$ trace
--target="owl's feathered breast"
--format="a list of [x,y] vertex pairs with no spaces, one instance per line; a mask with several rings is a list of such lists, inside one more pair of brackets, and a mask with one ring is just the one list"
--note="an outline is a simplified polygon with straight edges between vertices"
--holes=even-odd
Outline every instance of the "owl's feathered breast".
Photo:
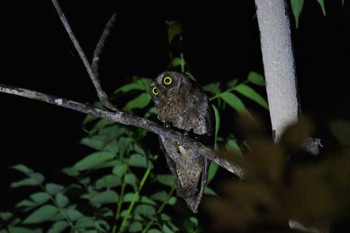
[[158,119],[164,123],[169,124],[173,127],[188,131],[194,131],[192,132],[199,135],[208,134],[212,134],[212,122],[208,122],[208,120],[212,120],[212,116],[207,116],[212,114],[212,110],[206,95],[198,90],[193,90],[183,95],[169,95],[166,101],[161,101],[157,107],[158,115]]

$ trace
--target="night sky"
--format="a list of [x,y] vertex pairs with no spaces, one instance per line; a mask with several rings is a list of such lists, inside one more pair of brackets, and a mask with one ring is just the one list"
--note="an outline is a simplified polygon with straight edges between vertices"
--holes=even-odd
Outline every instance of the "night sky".
[[[141,1],[97,1],[69,0],[61,1],[62,7],[74,31],[87,55],[90,59],[105,24],[113,13],[117,13],[117,21],[102,56],[101,69],[102,87],[111,94],[117,87],[130,81],[133,75],[138,75],[152,78],[164,70],[169,60],[166,27],[165,20],[176,20],[182,23],[184,30],[184,53],[192,72],[202,84],[217,81],[226,82],[233,79],[244,80],[250,70],[263,73],[258,28],[253,0],[228,0],[218,3],[201,1]],[[58,17],[51,2],[41,0],[31,1],[9,0],[3,3],[0,21],[2,30],[1,51],[2,57],[0,83],[31,89],[86,103],[97,99],[93,86]],[[342,8],[340,0],[326,0],[327,17],[323,16],[316,0],[305,1],[304,10],[300,19],[300,28],[296,30],[292,19],[292,37],[294,45],[300,100],[303,113],[312,117],[319,128],[316,135],[323,139],[324,147],[334,142],[327,137],[327,120],[350,117],[350,102],[349,85],[350,71],[350,5],[348,0]],[[78,143],[85,134],[81,129],[81,123],[84,118],[83,114],[31,100],[0,93],[1,118],[0,123],[0,207],[10,205],[14,200],[4,202],[4,198],[11,193],[8,187],[10,182],[18,178],[17,174],[7,169],[11,164],[24,163],[50,178],[65,166],[69,166],[86,154],[87,149]]]

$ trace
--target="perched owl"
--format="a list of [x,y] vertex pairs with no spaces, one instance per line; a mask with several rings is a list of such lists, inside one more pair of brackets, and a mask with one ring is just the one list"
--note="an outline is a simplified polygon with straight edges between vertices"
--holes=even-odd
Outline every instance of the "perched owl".
[[[214,117],[213,110],[207,96],[197,87],[194,84],[185,74],[172,71],[168,71],[161,74],[151,83],[150,88],[152,98],[158,113],[158,119],[164,123],[168,127],[184,130],[191,136],[207,145],[213,145],[214,141]],[[171,172],[175,180],[177,195],[185,200],[190,209],[196,214],[207,180],[209,161],[200,154],[195,154],[194,151],[181,145],[174,141],[159,136],[160,144]]]

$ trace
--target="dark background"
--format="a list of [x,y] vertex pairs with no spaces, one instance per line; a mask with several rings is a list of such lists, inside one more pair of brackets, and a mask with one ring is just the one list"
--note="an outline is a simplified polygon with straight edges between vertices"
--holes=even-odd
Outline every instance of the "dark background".
[[[111,93],[117,87],[130,81],[133,75],[153,77],[164,70],[169,60],[166,27],[165,20],[176,20],[182,22],[184,29],[184,53],[193,73],[203,84],[216,81],[224,82],[237,78],[244,81],[249,71],[263,72],[258,29],[253,0],[228,0],[218,3],[202,1],[142,1],[98,1],[69,0],[61,1],[62,7],[76,35],[89,58],[107,21],[114,12],[118,14],[116,23],[102,56],[101,69],[102,84],[107,93]],[[93,86],[60,21],[50,1],[29,1],[14,0],[2,2],[1,25],[1,56],[0,83],[31,89],[83,102],[91,102],[97,99]],[[321,137],[325,147],[333,146],[334,141],[328,137],[327,122],[332,119],[349,118],[350,112],[349,77],[350,79],[350,13],[349,0],[342,8],[340,0],[326,0],[327,17],[323,16],[316,0],[306,1],[300,20],[300,29],[295,29],[294,18],[291,18],[300,100],[303,112],[313,118],[318,127],[317,136]],[[84,118],[83,114],[31,100],[0,93],[0,210],[16,202],[15,198],[8,199],[11,194],[9,187],[10,182],[18,178],[16,173],[7,168],[14,164],[23,163],[44,174],[50,179],[62,167],[70,165],[84,155],[87,149],[78,143],[85,134],[81,129],[81,123]]]

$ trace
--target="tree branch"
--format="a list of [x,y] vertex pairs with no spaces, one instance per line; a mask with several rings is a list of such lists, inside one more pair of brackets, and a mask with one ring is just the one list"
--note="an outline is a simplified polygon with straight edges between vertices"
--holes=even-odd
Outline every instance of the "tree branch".
[[48,103],[73,110],[92,115],[98,118],[103,118],[118,123],[131,126],[139,127],[172,140],[176,141],[186,147],[192,148],[196,153],[200,154],[241,178],[245,179],[249,176],[244,169],[233,163],[220,157],[215,151],[207,147],[196,140],[188,136],[186,136],[175,130],[164,127],[154,122],[119,110],[112,112],[99,109],[94,107],[70,100],[22,88],[8,86],[6,85],[0,84],[0,92],[15,95]]
[[102,52],[106,41],[109,35],[111,30],[115,23],[116,19],[116,14],[113,14],[109,21],[107,23],[102,34],[98,43],[96,46],[93,57],[91,66],[94,73],[98,81],[100,80],[99,77],[99,72],[98,74],[99,67],[100,55]]
[[[100,85],[100,83],[97,72],[98,68],[97,61],[98,63],[98,58],[94,63],[96,74],[90,65],[84,52],[74,34],[61,8],[57,0],[52,0],[52,2],[62,23],[64,26],[71,40],[81,59],[87,71],[90,78],[94,85],[99,99],[104,106],[110,110],[117,111],[117,108],[113,104],[109,102],[107,94],[103,90]],[[105,31],[109,31],[115,21],[115,15],[113,15],[106,26],[106,27],[95,50],[95,54],[94,59],[97,55],[97,59],[101,52],[100,48],[102,49],[105,41],[109,34],[109,32],[105,34]]]
[[272,129],[274,133],[274,142],[280,141],[282,134],[287,127],[298,121],[298,107],[296,83],[294,60],[291,41],[289,20],[286,11],[285,0],[255,0],[257,17],[260,33],[261,46],[266,82],[267,99],[268,99]]
[[8,86],[6,85],[0,84],[0,92],[37,100],[84,113],[92,115],[98,118],[103,118],[121,124],[142,128],[169,139],[176,141],[186,147],[192,148],[197,154],[200,154],[211,160],[241,178],[247,178],[247,172],[235,163],[218,156],[216,152],[190,137],[186,136],[175,130],[167,128],[149,120],[121,111],[116,108],[108,101],[108,97],[101,87],[98,72],[98,67],[99,57],[102,51],[105,42],[115,21],[116,15],[113,15],[107,24],[96,47],[91,67],[84,52],[74,34],[57,0],[52,0],[53,3],[59,16],[85,67],[94,85],[101,103],[106,107],[114,112],[102,110],[94,107],[70,100],[22,88]]

